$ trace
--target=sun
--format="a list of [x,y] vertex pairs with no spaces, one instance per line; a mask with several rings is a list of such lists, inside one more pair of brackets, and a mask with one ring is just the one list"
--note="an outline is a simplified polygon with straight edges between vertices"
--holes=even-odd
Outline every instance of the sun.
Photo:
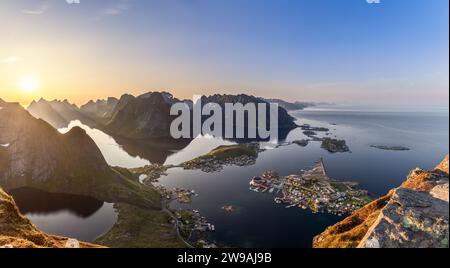
[[35,78],[31,76],[27,76],[20,79],[19,85],[22,90],[27,93],[32,93],[38,89],[39,85],[38,80]]

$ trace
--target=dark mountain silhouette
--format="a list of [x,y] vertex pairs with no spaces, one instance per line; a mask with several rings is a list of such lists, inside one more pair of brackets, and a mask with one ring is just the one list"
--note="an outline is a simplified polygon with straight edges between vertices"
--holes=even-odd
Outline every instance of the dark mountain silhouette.
[[84,105],[80,107],[81,112],[82,112],[92,118],[103,123],[103,124],[108,122],[111,118],[115,108],[119,101],[118,99],[113,97],[110,97],[105,100],[90,101]]
[[154,92],[135,97],[128,95],[122,96],[112,114],[111,120],[103,127],[110,135],[127,138],[136,139],[149,139],[170,138],[170,126],[172,121],[175,117],[170,115],[170,110],[172,103],[180,101],[173,98],[172,94],[166,93]]

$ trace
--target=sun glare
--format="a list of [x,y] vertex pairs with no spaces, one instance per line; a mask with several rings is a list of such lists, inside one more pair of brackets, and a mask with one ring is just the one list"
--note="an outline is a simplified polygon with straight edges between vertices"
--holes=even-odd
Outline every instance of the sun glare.
[[27,93],[31,93],[35,91],[38,88],[39,84],[37,80],[33,77],[32,77],[28,76],[30,77],[25,77],[21,78],[20,83],[20,87],[23,91]]

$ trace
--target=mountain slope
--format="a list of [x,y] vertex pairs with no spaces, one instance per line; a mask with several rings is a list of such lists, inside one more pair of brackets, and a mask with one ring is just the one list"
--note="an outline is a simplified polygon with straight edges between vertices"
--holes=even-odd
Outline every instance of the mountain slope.
[[[252,103],[256,104],[263,103],[268,104],[269,102],[260,98],[254,96],[242,94],[236,95],[223,95],[215,94],[217,95],[205,96],[202,97],[202,104],[211,103],[215,103],[219,104],[223,109],[226,103],[234,103],[232,104],[240,103],[244,104]],[[290,130],[298,126],[294,122],[294,118],[290,116],[287,112],[283,107],[279,106],[278,109],[278,122],[280,130]],[[270,121],[269,116],[267,118],[268,125]]]
[[100,151],[92,139],[81,128],[75,127],[65,135],[61,134],[47,123],[32,116],[18,104],[4,102],[0,100],[0,145],[0,184],[6,189],[13,189],[23,187],[32,187],[50,192],[75,194],[91,196],[103,201],[114,202],[123,202],[151,208],[160,208],[159,195],[151,188],[140,184],[136,181],[128,177],[119,169],[113,169],[108,166]]
[[[156,139],[161,138],[170,139],[170,127],[171,123],[176,117],[170,115],[170,109],[172,104],[178,102],[185,102],[189,107],[193,106],[191,101],[182,101],[175,98],[170,94],[165,92],[150,92],[137,97],[129,95],[122,96],[111,114],[111,120],[105,125],[104,130],[114,136],[135,139]],[[215,95],[202,97],[202,104],[213,103],[218,103],[223,109],[226,103],[240,103],[244,104],[251,103],[268,103],[257,97],[241,94],[242,95]],[[279,107],[278,113],[279,129],[286,132],[296,127],[294,120],[283,108]],[[207,116],[201,119],[206,120]],[[222,123],[225,124],[225,119]]]
[[170,110],[172,101],[178,101],[173,99],[172,95],[165,93],[154,92],[156,93],[149,93],[136,97],[129,95],[122,96],[112,114],[112,118],[106,125],[104,129],[109,133],[116,136],[134,139],[163,138],[170,138],[170,124],[175,117],[170,115]]
[[346,248],[350,247],[371,248],[407,248],[428,247],[437,248],[441,247],[448,248],[449,230],[449,175],[448,162],[448,155],[434,170],[428,171],[418,168],[412,171],[405,182],[398,188],[391,190],[387,195],[376,200],[335,225],[328,228],[321,234],[314,238],[313,246],[317,248]]
[[90,101],[84,105],[80,107],[80,111],[97,121],[99,121],[104,124],[105,123],[109,120],[111,119],[114,109],[118,103],[119,101],[118,99],[111,97],[107,98],[109,99],[104,100]]
[[[184,102],[192,109],[192,101],[175,99],[170,93],[164,92],[151,92],[135,97],[128,94],[123,95],[119,100],[111,97],[105,100],[90,101],[80,108],[71,104],[67,100],[61,101],[47,101],[42,99],[37,102],[34,102],[27,108],[34,117],[43,119],[56,128],[66,127],[73,120],[79,120],[83,123],[90,126],[94,126],[101,129],[114,137],[138,140],[147,139],[171,139],[170,130],[170,126],[172,122],[176,117],[170,115],[171,105],[177,102]],[[256,97],[243,94],[237,95],[220,95],[216,94],[211,96],[202,96],[203,106],[210,102],[217,103],[223,108],[226,103],[241,103],[245,104],[250,103],[267,103],[266,100]],[[294,122],[294,120],[281,105],[278,111],[278,116],[280,136],[282,138],[291,130],[297,126]],[[291,104],[296,107],[300,106],[303,107],[303,103]],[[278,103],[288,104],[288,103],[277,99]],[[269,115],[266,120],[270,121]],[[203,121],[208,118],[204,116]]]

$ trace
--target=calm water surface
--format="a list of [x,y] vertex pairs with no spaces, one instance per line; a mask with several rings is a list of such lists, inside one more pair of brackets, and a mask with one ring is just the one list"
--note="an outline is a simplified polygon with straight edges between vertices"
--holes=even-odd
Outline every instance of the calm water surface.
[[40,229],[45,232],[50,234],[71,237],[84,241],[92,242],[99,236],[107,232],[115,223],[117,219],[117,214],[112,204],[103,202],[89,197],[76,195],[47,193],[42,191],[30,188],[21,188],[10,191],[21,212],[35,224]]
[[[197,209],[215,225],[216,229],[211,238],[222,244],[235,247],[310,247],[313,236],[341,219],[337,216],[325,214],[314,214],[309,211],[296,208],[287,209],[282,205],[274,204],[274,194],[262,194],[249,191],[248,184],[251,177],[258,175],[267,170],[274,170],[283,175],[293,174],[310,167],[320,158],[324,158],[328,173],[332,178],[359,182],[361,188],[365,188],[375,195],[381,195],[402,182],[413,167],[433,168],[448,153],[449,139],[448,107],[417,110],[381,107],[370,107],[328,106],[309,109],[290,113],[298,119],[298,123],[330,128],[332,137],[346,140],[352,153],[331,154],[320,148],[320,143],[312,142],[306,147],[301,147],[294,144],[273,149],[273,144],[263,144],[269,149],[260,154],[255,165],[246,167],[225,167],[222,171],[214,173],[206,173],[199,171],[187,171],[177,168],[169,170],[168,176],[162,177],[159,183],[168,187],[181,187],[195,190],[199,194],[190,205],[171,203],[174,208]],[[87,218],[69,206],[62,210],[43,211],[39,209],[26,213],[38,226],[54,230],[63,235],[91,238],[106,230],[115,216],[111,204],[103,204],[95,213]],[[63,134],[75,126],[79,126],[86,130],[100,148],[108,163],[113,166],[138,167],[151,163],[150,159],[129,152],[113,138],[98,130],[86,126],[75,120],[68,128],[60,130]],[[199,137],[181,150],[168,151],[164,164],[177,164],[203,154],[220,145],[233,143],[210,137]],[[369,145],[406,146],[411,151],[387,151],[373,148]],[[295,129],[287,136],[287,141],[291,141],[306,138],[300,129]],[[220,207],[229,204],[238,207],[236,212],[231,214],[225,213]],[[77,226],[82,226],[85,232],[77,233]]]

